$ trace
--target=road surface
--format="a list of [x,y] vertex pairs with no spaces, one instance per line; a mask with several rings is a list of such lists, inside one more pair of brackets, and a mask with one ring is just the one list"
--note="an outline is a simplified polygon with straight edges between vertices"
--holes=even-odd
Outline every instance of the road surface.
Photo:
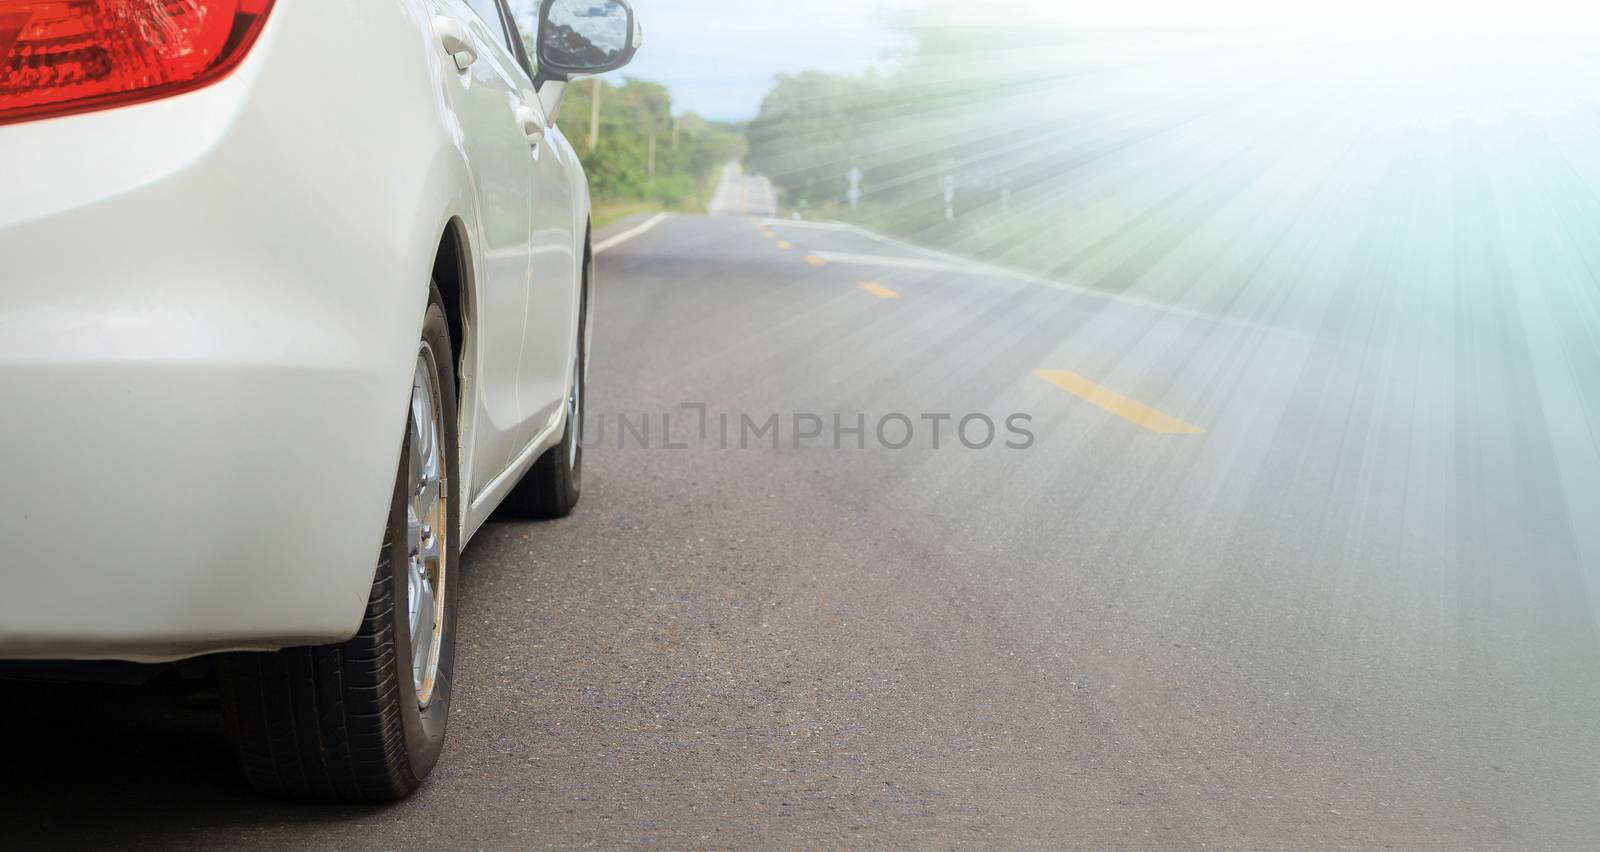
[[765,176],[746,174],[739,163],[730,163],[723,168],[717,191],[708,207],[708,212],[713,215],[746,214],[764,216],[775,216],[778,210],[776,189]]
[[[8,842],[154,847],[305,848],[995,846],[1013,848],[1581,848],[1600,839],[1600,657],[1585,567],[1595,567],[1573,508],[1593,449],[1558,440],[1559,389],[1528,382],[1518,341],[1440,353],[1394,303],[1329,311],[1312,323],[1264,323],[1102,295],[917,250],[857,230],[732,216],[629,220],[602,234],[592,397],[583,506],[568,521],[490,524],[465,553],[456,698],[446,755],[422,793],[393,807],[305,807],[260,801],[243,788],[204,695],[104,687],[13,692],[4,796]],[[955,433],[961,419],[980,413],[999,426],[993,445],[970,450]],[[779,448],[739,431],[778,414]],[[1384,348],[1361,345],[1375,325],[1395,329]],[[1452,365],[1458,386],[1430,381],[1440,358]],[[1022,413],[1031,443],[1005,426]]]

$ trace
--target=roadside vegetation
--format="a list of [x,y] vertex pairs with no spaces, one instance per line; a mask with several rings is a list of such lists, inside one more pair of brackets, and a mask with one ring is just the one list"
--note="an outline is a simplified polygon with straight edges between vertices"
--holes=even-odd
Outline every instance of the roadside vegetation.
[[[700,212],[709,200],[716,171],[723,164],[744,155],[743,127],[710,121],[693,114],[674,115],[669,91],[660,84],[629,78],[614,86],[598,78],[574,83],[568,90],[557,122],[577,150],[587,172],[594,203],[595,227],[600,227],[630,215],[667,210]],[[600,109],[594,108],[597,93]]]
[[1038,82],[1019,79],[1007,57],[1048,42],[1048,34],[980,32],[942,27],[918,28],[906,23],[897,27],[909,48],[890,69],[846,77],[813,72],[779,76],[748,131],[747,169],[767,175],[777,186],[787,213],[852,222],[972,256],[1049,271],[1061,261],[1059,234],[1042,232],[1036,205],[1049,203],[1050,184],[1060,175],[1059,137],[1037,133],[1050,116],[1040,114],[1038,97],[1016,96],[1037,89]]
[[[1118,114],[1115,100],[1086,103],[1082,72],[1108,62],[1104,56],[1090,55],[1072,32],[1044,27],[960,26],[961,15],[987,16],[984,10],[930,0],[926,7],[889,23],[902,37],[900,53],[879,69],[848,77],[811,71],[778,77],[747,132],[746,170],[768,176],[778,188],[785,215],[852,222],[928,246],[1049,276],[1069,271],[1111,233],[1129,211],[1112,209],[1119,196],[1079,179],[1081,167],[1120,142],[1108,129],[1121,133],[1163,112]],[[1118,288],[1132,279],[1096,281],[1096,285]]]

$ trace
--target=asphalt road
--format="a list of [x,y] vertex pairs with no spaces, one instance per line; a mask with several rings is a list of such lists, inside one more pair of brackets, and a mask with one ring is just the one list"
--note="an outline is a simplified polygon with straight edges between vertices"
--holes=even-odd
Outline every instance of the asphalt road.
[[[601,255],[591,406],[583,505],[571,520],[489,525],[465,553],[457,690],[447,751],[431,783],[411,800],[388,807],[302,807],[258,800],[242,787],[206,698],[174,690],[48,689],[13,697],[5,764],[6,842],[250,848],[998,846],[1028,848],[1584,848],[1600,840],[1600,650],[1586,572],[1597,567],[1583,507],[1594,446],[1566,441],[1551,417],[1571,390],[1530,381],[1520,341],[1442,351],[1397,301],[1337,303],[1315,315],[1240,318],[1081,291],[918,251],[857,231],[729,216],[671,216]],[[953,431],[971,413],[998,423],[996,444],[970,450]],[[1009,415],[1026,414],[1031,447],[1007,448]],[[760,426],[776,413],[780,431],[740,445],[744,415]],[[794,443],[794,415],[817,414],[824,435]],[[869,431],[834,441],[833,418]],[[925,415],[947,415],[937,450]],[[1435,382],[1442,363],[1458,382]]]
[[736,214],[771,216],[778,212],[777,193],[771,182],[763,176],[746,174],[739,163],[730,163],[723,168],[717,190],[708,206],[708,212],[714,216]]

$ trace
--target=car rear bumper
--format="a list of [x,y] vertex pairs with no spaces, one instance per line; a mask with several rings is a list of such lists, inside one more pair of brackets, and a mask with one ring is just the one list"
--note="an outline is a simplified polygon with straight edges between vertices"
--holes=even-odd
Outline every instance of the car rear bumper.
[[[336,642],[355,633],[366,605],[390,503],[438,221],[423,205],[425,135],[411,160],[382,159],[366,141],[368,117],[307,101],[307,92],[347,98],[347,91],[314,86],[304,56],[317,56],[332,20],[368,4],[279,4],[254,52],[231,77],[205,89],[137,106],[0,128],[0,159],[12,164],[0,190],[0,612],[0,658],[168,660],[215,651]],[[326,117],[322,131],[352,144],[334,151],[295,117],[305,109]],[[290,49],[289,31],[308,33]]]
[[398,433],[388,428],[360,435],[340,413],[395,407],[379,396],[382,377],[345,366],[228,362],[212,358],[85,363],[47,355],[48,363],[0,363],[7,404],[0,416],[7,486],[0,500],[0,541],[7,542],[0,578],[0,658],[169,659],[216,650],[277,647],[342,640],[354,632],[367,600],[387,507],[393,476]]

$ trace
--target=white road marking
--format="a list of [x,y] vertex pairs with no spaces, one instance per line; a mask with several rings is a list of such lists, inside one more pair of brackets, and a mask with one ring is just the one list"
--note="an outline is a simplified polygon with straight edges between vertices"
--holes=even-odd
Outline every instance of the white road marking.
[[978,271],[972,264],[960,264],[930,259],[894,257],[890,256],[818,251],[812,254],[824,261],[895,268],[966,272]]
[[806,220],[793,220],[768,217],[759,221],[766,226],[782,226],[816,230],[849,231],[856,230],[858,226],[844,223],[810,221]]
[[594,253],[599,254],[647,232],[671,215],[664,212],[654,216],[640,225],[632,229],[604,240],[594,246]]
[[904,251],[936,259],[952,267],[973,271],[982,270],[990,274],[999,274],[1005,277],[1018,277],[1021,273],[1011,270],[1006,270],[966,258],[913,244],[880,234],[864,227],[848,223],[818,222],[799,220],[786,220],[779,218],[768,218],[761,221],[769,227],[791,227],[852,233]]
[[762,223],[774,228],[788,227],[851,232],[923,257],[906,257],[868,254],[814,251],[813,255],[829,262],[918,270],[965,273],[1015,281],[1088,297],[1126,304],[1177,316],[1236,325],[1297,339],[1307,339],[1303,333],[1254,321],[1174,305],[1134,294],[1111,292],[1043,277],[1037,274],[965,258],[901,241],[853,224],[767,218]]

